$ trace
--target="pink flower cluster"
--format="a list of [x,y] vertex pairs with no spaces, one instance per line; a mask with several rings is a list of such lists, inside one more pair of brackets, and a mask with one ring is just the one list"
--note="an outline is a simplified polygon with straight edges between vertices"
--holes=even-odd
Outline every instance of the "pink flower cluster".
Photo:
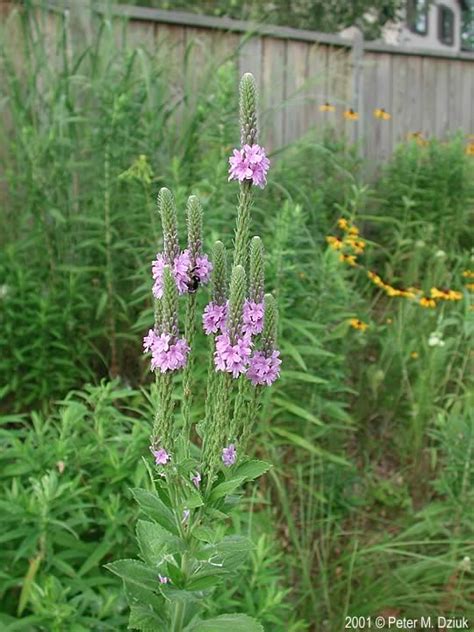
[[210,302],[205,308],[203,314],[203,328],[206,335],[214,334],[224,330],[227,316],[227,304],[220,305],[214,302]]
[[[193,268],[191,264],[191,257],[188,248],[176,256],[172,264],[172,270],[179,294],[183,294],[190,291],[193,286],[193,277],[203,284],[209,281],[212,268],[212,264],[207,255],[201,255],[196,257],[196,266]],[[154,281],[153,290],[153,294],[157,299],[161,299],[163,295],[163,274],[165,265],[168,263],[163,253],[158,253],[152,264],[152,273]]]
[[265,385],[270,386],[279,376],[281,363],[279,351],[275,350],[267,357],[262,351],[256,351],[251,358],[249,367],[247,371],[247,376],[251,381],[254,386],[259,385]]
[[243,313],[243,332],[255,335],[260,334],[263,328],[264,310],[264,304],[248,300],[246,300],[244,304]]
[[266,177],[270,165],[270,161],[266,156],[265,149],[257,144],[251,145],[246,144],[240,149],[234,149],[233,154],[229,159],[229,180],[237,180],[242,183],[245,180],[250,180],[254,184],[263,189],[267,182]]
[[214,355],[216,370],[231,373],[235,379],[241,374],[245,373],[247,369],[249,360],[251,353],[251,339],[250,335],[244,335],[236,339],[234,343],[231,342],[229,333],[223,332],[216,337],[216,350]]
[[151,366],[151,370],[159,369],[161,373],[177,370],[183,368],[186,363],[188,354],[190,350],[189,346],[184,338],[173,339],[172,334],[165,333],[159,334],[151,328],[143,341],[144,351],[152,353]]

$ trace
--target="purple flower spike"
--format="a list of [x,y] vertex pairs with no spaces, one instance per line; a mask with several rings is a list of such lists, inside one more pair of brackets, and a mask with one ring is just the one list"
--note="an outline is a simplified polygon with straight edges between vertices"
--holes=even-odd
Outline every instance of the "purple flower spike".
[[251,381],[254,386],[259,385],[265,385],[269,386],[279,377],[281,361],[279,358],[280,352],[275,350],[267,357],[262,351],[256,351],[250,360],[250,365],[247,372],[247,376]]
[[158,576],[160,584],[167,584],[171,581],[170,580],[167,576],[162,576],[160,573]]
[[216,341],[216,350],[214,356],[216,370],[231,373],[235,379],[241,374],[246,372],[251,351],[251,343],[250,336],[246,335],[237,339],[232,345],[228,332],[224,332],[217,336]]
[[251,180],[253,184],[263,188],[266,184],[266,176],[270,165],[270,161],[266,156],[265,149],[257,144],[251,146],[247,144],[240,150],[234,148],[233,155],[229,159],[230,168],[229,169],[229,180],[237,180],[242,183],[245,180]]
[[200,473],[198,472],[193,476],[192,475],[191,480],[196,487],[197,488],[199,488],[200,487],[201,477]]
[[161,373],[177,370],[183,368],[186,364],[188,354],[190,350],[188,343],[184,338],[177,339],[175,343],[170,342],[172,336],[163,333],[157,338],[152,350],[151,370],[159,369]]
[[225,466],[228,467],[232,466],[236,462],[237,453],[234,444],[230,444],[222,450],[222,460]]
[[155,459],[155,464],[158,465],[166,465],[170,459],[170,456],[164,448],[154,449],[150,447],[152,453]]
[[213,266],[209,259],[207,255],[203,255],[196,257],[196,266],[194,270],[194,273],[198,278],[201,283],[205,283],[209,282]]
[[[192,277],[196,276],[203,285],[209,281],[212,268],[212,264],[207,255],[200,255],[196,257],[195,267],[193,269],[190,252],[186,249],[177,255],[172,262],[171,266],[174,279],[179,293],[182,294],[189,292],[192,285]],[[163,295],[163,281],[164,267],[168,263],[163,253],[158,253],[152,264],[152,275],[154,280],[153,289],[154,298],[161,299]]]
[[264,310],[264,303],[257,303],[253,301],[246,300],[243,309],[243,319],[244,323],[243,327],[243,331],[248,334],[256,335],[261,333],[263,328]]
[[222,330],[225,324],[227,316],[227,304],[219,305],[211,301],[205,308],[203,314],[203,328],[206,335],[214,334]]

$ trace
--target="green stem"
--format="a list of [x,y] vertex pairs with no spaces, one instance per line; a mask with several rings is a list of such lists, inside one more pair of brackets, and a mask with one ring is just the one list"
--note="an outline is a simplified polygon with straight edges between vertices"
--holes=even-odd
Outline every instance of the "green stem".
[[[184,430],[185,435],[189,440],[191,429],[191,419],[192,395],[192,377],[194,362],[194,354],[196,326],[196,292],[188,295],[185,328],[185,337],[191,350],[183,374],[183,408]],[[190,445],[188,440],[187,445]]]

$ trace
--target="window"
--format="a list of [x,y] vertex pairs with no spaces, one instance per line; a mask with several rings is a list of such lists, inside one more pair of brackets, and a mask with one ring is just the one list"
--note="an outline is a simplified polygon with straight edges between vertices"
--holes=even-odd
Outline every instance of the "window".
[[438,11],[438,37],[441,42],[446,45],[454,45],[454,14],[452,10],[444,5],[440,5]]
[[428,0],[408,0],[407,11],[407,16],[408,26],[412,32],[421,35],[426,35],[428,31]]

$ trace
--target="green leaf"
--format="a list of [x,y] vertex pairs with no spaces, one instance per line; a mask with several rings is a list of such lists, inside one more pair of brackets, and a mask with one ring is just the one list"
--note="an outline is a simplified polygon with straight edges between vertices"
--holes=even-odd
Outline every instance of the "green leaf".
[[80,577],[85,574],[89,571],[97,566],[102,558],[109,552],[114,544],[113,540],[104,539],[104,541],[97,546],[93,547],[93,551],[91,554],[81,567],[78,572],[78,576]]
[[151,565],[155,565],[160,562],[165,554],[172,554],[184,550],[184,544],[178,537],[174,536],[168,531],[156,523],[142,520],[139,520],[136,527],[137,538],[142,556],[145,561]]
[[128,627],[130,629],[140,630],[144,632],[159,632],[163,631],[166,632],[166,628],[164,626],[164,620],[159,616],[149,607],[141,605],[131,606]]
[[105,566],[108,570],[117,575],[127,582],[149,590],[156,590],[158,587],[158,574],[143,563],[137,560],[131,559],[125,559],[113,562],[106,565]]
[[186,584],[186,589],[192,591],[197,591],[206,590],[213,587],[218,584],[221,580],[223,574],[226,574],[225,571],[220,570],[219,572],[214,572],[206,574],[201,574],[197,576],[191,578]]
[[186,628],[184,632],[264,632],[264,628],[255,619],[244,614],[228,614],[226,615],[222,615],[215,618],[204,621],[197,622]]
[[219,484],[211,490],[211,493],[209,499],[211,503],[231,493],[241,486],[241,485],[245,479],[242,476],[237,478],[233,478],[229,480]]
[[281,428],[274,427],[271,431],[282,437],[286,438],[290,443],[302,448],[324,459],[347,467],[351,467],[351,464],[341,457],[333,454],[322,449],[309,442],[307,439]]
[[316,417],[311,413],[304,408],[296,404],[281,397],[274,397],[273,400],[275,404],[279,406],[284,410],[296,416],[312,423],[316,425],[323,426],[324,424],[321,420]]
[[271,464],[263,461],[257,460],[250,460],[238,466],[235,472],[237,476],[242,478],[246,481],[254,480],[254,479],[259,477],[269,470],[272,466]]
[[135,498],[143,512],[169,532],[175,535],[179,535],[179,533],[174,517],[173,513],[163,502],[156,493],[153,493],[141,488],[132,489],[132,492]]

